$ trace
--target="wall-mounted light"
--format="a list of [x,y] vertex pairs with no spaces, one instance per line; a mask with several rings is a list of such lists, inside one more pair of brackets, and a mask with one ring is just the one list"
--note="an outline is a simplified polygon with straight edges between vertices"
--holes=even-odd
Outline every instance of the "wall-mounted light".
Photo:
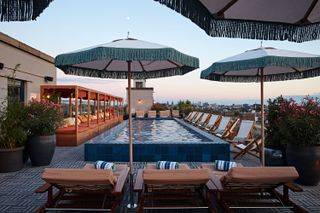
[[36,100],[37,98],[37,93],[30,93],[30,100]]
[[47,82],[52,82],[53,81],[53,77],[49,76],[44,76],[44,80]]
[[4,64],[2,63],[0,63],[0,69],[1,71],[4,67]]
[[138,104],[141,104],[142,102],[142,100],[140,99],[138,99]]
[[47,99],[51,99],[49,98],[51,97],[49,93],[46,97]]

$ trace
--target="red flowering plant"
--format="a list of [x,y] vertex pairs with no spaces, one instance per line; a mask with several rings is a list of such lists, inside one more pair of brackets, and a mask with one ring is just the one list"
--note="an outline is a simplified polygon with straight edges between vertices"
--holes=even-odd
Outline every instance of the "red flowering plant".
[[33,99],[33,100],[30,101],[26,107],[27,111],[26,127],[28,128],[30,136],[31,135],[42,135],[40,136],[46,135],[50,135],[55,134],[56,129],[61,126],[63,125],[63,115],[61,111],[60,110],[60,105],[56,104],[55,103],[48,100],[43,100],[39,102],[39,101]]
[[269,145],[273,148],[285,148],[287,144],[296,144],[313,145],[320,144],[320,101],[316,98],[306,97],[299,103],[292,99],[286,99],[281,96],[272,101],[270,100],[267,102],[269,103],[268,108],[268,126],[266,142],[267,146]]

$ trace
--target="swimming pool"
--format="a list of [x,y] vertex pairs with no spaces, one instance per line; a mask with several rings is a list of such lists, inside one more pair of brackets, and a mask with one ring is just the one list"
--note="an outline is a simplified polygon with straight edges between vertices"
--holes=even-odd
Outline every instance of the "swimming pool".
[[[206,162],[213,161],[217,159],[225,160],[229,160],[230,152],[230,145],[221,139],[216,137],[190,125],[179,119],[137,119],[133,121],[133,151],[134,161],[151,162],[162,160],[197,162]],[[129,161],[128,130],[128,121],[124,122],[92,139],[85,144],[85,161],[91,161],[100,160],[125,162]]]
[[[209,140],[200,134],[189,129],[172,119],[151,119],[145,120],[138,119],[133,121],[133,126],[132,124],[133,134],[133,143],[146,143],[144,142],[152,143],[156,143],[160,142],[163,143],[167,143],[178,142],[183,143],[204,142]],[[112,141],[115,143],[128,143],[129,139],[129,131],[127,124],[122,130],[115,134],[111,137],[106,137],[101,140],[95,142],[104,143],[108,143],[108,141]]]

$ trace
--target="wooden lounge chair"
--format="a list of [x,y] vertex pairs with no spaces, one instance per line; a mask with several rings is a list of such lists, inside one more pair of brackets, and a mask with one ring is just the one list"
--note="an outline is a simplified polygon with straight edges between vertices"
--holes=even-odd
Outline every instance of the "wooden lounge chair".
[[[212,173],[219,178],[220,178],[225,175],[226,175],[228,171],[222,171],[218,170],[215,168],[215,164],[213,163],[204,163],[200,165],[200,168],[209,170],[210,172],[211,173]],[[236,163],[236,166],[238,167],[242,167],[244,166],[240,163]]]
[[199,112],[193,119],[191,119],[190,123],[194,125],[198,123],[197,122],[201,119],[204,114],[203,112]]
[[192,122],[192,121],[194,118],[198,113],[197,111],[193,111],[189,113],[190,114],[183,119],[188,122]]
[[170,110],[166,110],[164,111],[160,111],[160,118],[166,118],[170,117]]
[[237,134],[238,135],[234,136],[233,135],[229,138],[233,137],[233,139],[231,140],[227,140],[228,142],[233,143],[244,143],[247,141],[248,141],[252,140],[253,136],[253,131],[255,123],[255,121],[251,120],[241,120],[239,129]]
[[136,111],[136,118],[144,118],[145,114],[145,112],[143,111]]
[[228,128],[230,128],[232,121],[231,117],[228,117],[222,116],[220,121],[219,124],[216,129],[211,129],[211,132],[216,135],[221,137],[227,132]]
[[239,125],[240,119],[236,118],[237,119],[231,119],[229,123],[226,127],[226,128],[222,133],[218,132],[216,133],[214,132],[215,135],[221,138],[225,139],[229,138],[233,138],[236,133],[236,128],[237,130]]
[[261,159],[261,136],[257,138],[248,142],[246,143],[248,144],[239,143],[241,144],[234,144],[234,148],[239,151],[233,158],[235,159],[240,158],[241,158],[246,154],[248,154],[256,157],[260,159]]
[[148,168],[138,170],[137,176],[134,188],[134,191],[138,193],[138,212],[143,212],[143,210],[152,209],[177,209],[181,208],[185,209],[204,208],[209,208],[208,203],[209,203],[208,199],[204,193],[206,188],[206,184],[209,180],[209,171],[206,169],[187,169],[163,170],[155,169],[149,166]]
[[[241,208],[259,209],[264,208],[272,209],[273,208],[288,208],[297,212],[308,212],[303,209],[292,202],[289,198],[289,189],[295,192],[299,192],[303,190],[291,182],[300,177],[294,167],[235,167],[230,169],[227,173],[220,178],[213,173],[211,173],[211,181],[207,184],[209,191],[211,191],[215,197],[217,202],[223,207],[223,212],[230,212],[234,209]],[[281,186],[283,187],[283,194],[280,193],[275,189]]]
[[[116,165],[116,171],[108,170],[102,170],[94,169],[94,166],[89,164],[82,169],[72,169],[50,168],[46,168],[43,173],[42,178],[46,183],[37,189],[35,193],[43,193],[47,192],[47,201],[37,212],[43,212],[52,210],[61,211],[67,210],[76,211],[107,211],[116,212],[116,209],[120,204],[124,191],[125,191],[124,186],[127,180],[129,170],[126,165]],[[53,188],[58,189],[57,193],[53,194]]]
[[156,118],[156,111],[155,110],[152,110],[148,111],[148,118]]
[[221,119],[221,116],[219,115],[212,114],[210,118],[207,123],[205,123],[199,127],[202,128],[203,128],[208,131],[215,129],[216,129]]
[[206,123],[208,119],[210,116],[210,114],[208,113],[204,113],[195,124],[195,126],[199,126],[200,127],[205,123]]

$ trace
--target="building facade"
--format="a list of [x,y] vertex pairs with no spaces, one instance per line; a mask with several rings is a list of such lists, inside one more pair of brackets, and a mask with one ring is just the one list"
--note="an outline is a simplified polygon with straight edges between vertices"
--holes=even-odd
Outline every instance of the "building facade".
[[0,101],[2,104],[4,100],[12,98],[17,98],[22,102],[26,103],[33,98],[40,100],[40,85],[52,84],[56,84],[57,74],[56,68],[54,65],[54,58],[21,42],[1,32],[0,33]]
[[146,112],[151,109],[152,105],[153,105],[154,101],[153,95],[154,91],[152,87],[146,87],[146,80],[133,80],[133,86],[131,90],[131,109],[132,113],[135,113],[137,111],[142,111]]

